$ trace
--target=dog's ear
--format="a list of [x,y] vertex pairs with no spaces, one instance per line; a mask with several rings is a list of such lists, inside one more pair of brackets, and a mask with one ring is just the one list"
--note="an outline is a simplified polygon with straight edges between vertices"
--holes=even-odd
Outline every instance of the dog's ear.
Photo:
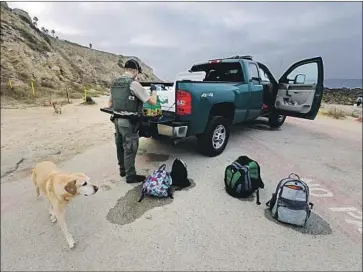
[[64,188],[65,190],[66,191],[71,194],[74,195],[77,193],[77,189],[76,184],[77,180],[72,180],[70,181],[66,184]]

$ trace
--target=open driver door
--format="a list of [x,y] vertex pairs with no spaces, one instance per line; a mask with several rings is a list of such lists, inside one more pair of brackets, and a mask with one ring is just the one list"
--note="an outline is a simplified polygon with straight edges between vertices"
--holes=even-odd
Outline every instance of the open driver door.
[[280,79],[274,106],[277,113],[282,115],[308,119],[314,120],[319,110],[321,104],[324,88],[324,76],[323,61],[321,57],[314,57],[316,58],[305,59],[295,63],[284,73]]

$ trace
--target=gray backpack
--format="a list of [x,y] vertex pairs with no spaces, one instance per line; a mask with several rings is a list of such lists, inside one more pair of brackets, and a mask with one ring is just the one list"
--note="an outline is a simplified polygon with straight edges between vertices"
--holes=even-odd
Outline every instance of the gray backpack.
[[272,197],[266,204],[272,212],[273,217],[277,220],[281,222],[299,226],[305,227],[307,221],[310,216],[311,210],[313,207],[313,203],[309,202],[309,187],[305,182],[301,180],[299,176],[295,174],[290,174],[289,177],[282,180],[277,184],[276,190]]

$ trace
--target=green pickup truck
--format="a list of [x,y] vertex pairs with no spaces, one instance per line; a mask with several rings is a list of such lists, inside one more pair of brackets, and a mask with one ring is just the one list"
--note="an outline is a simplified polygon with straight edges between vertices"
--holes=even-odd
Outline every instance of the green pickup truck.
[[[229,128],[233,124],[252,121],[259,117],[268,117],[270,127],[280,127],[288,116],[314,120],[320,107],[323,93],[324,70],[322,58],[318,57],[302,60],[290,66],[278,81],[264,64],[254,61],[251,56],[236,56],[231,58],[216,59],[193,65],[189,71],[190,74],[204,72],[205,77],[201,80],[177,80],[173,83],[152,83],[156,84],[162,84],[164,91],[169,85],[169,92],[173,92],[174,101],[169,100],[170,106],[162,108],[162,117],[147,121],[149,130],[145,137],[152,137],[156,138],[162,135],[177,139],[193,136],[197,137],[200,151],[207,156],[216,156],[223,152],[228,142],[230,132]],[[145,86],[152,84],[150,83],[141,83]]]

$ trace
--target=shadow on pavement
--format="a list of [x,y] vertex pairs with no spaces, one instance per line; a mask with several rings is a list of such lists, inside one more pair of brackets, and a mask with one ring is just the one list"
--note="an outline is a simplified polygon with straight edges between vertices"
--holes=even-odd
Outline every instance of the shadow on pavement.
[[[241,129],[243,130],[250,131],[254,129],[258,130],[271,131],[282,131],[282,129],[281,127],[277,128],[271,128],[269,125],[268,121],[263,119],[256,119],[256,120],[249,122],[233,125],[231,128],[231,132],[234,131],[240,131]],[[285,123],[281,126],[283,127],[287,124]]]
[[300,227],[282,223],[282,222],[277,221],[273,218],[271,213],[269,209],[265,209],[264,213],[266,218],[271,221],[275,222],[275,223],[284,227],[290,228],[303,234],[316,235],[329,235],[333,233],[332,228],[331,230],[330,224],[318,215],[316,213],[312,212],[310,218],[309,218],[305,227]]
[[[163,206],[172,203],[173,199],[169,198],[159,198],[147,196],[142,202],[138,202],[141,195],[141,188],[142,184],[136,186],[127,192],[124,196],[119,199],[114,207],[110,209],[107,215],[107,220],[111,223],[121,225],[129,224],[133,222],[144,214],[148,211],[154,208]],[[190,178],[191,186],[178,191],[187,191],[196,186],[195,182]],[[176,193],[173,197],[177,197]]]

